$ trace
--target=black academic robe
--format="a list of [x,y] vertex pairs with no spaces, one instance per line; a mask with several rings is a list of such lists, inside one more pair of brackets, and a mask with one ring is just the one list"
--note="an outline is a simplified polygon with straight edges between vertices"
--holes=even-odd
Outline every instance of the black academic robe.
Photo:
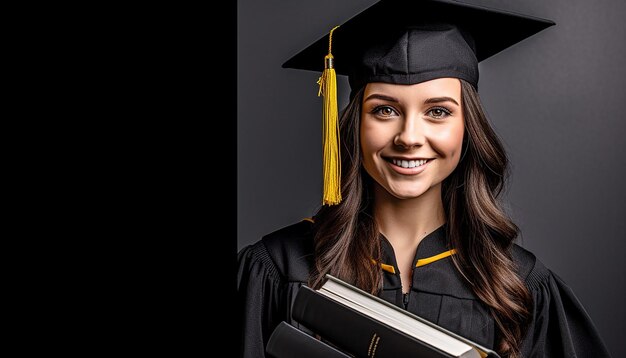
[[[238,254],[238,270],[237,279],[241,329],[242,350],[240,357],[265,357],[264,348],[273,330],[282,320],[302,329],[308,331],[291,318],[291,306],[299,288],[306,283],[313,260],[313,235],[311,222],[305,220],[265,236],[259,241],[242,249]],[[379,296],[384,299],[445,328],[493,350],[497,335],[497,328],[487,307],[473,293],[448,257],[414,269],[411,289],[406,298],[402,293],[401,284],[392,245],[381,235],[384,262],[386,269],[381,270],[383,277],[383,288]],[[521,347],[523,357],[611,357],[590,318],[570,288],[554,273],[548,269],[530,252],[514,244],[512,255],[518,269],[519,277],[523,278],[534,300],[531,324]],[[444,224],[421,241],[417,250],[415,261],[432,257],[448,250]]]

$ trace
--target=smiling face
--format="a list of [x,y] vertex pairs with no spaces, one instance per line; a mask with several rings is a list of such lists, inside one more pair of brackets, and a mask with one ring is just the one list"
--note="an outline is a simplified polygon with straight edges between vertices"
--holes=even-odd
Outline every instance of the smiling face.
[[398,199],[407,199],[419,197],[431,190],[441,190],[442,181],[452,173],[459,162],[462,147],[464,131],[464,118],[461,105],[461,87],[459,79],[449,78],[441,78],[413,85],[404,85],[381,83],[370,83],[365,86],[361,114],[360,137],[364,168],[379,186]]

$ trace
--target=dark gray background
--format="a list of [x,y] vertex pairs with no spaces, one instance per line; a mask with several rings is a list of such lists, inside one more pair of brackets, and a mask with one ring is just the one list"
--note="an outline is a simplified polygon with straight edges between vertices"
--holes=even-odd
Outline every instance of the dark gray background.
[[[479,92],[490,119],[504,142],[512,164],[511,180],[504,200],[513,218],[523,231],[519,243],[534,253],[570,285],[591,316],[614,357],[626,357],[625,330],[626,313],[625,296],[626,187],[623,179],[626,172],[626,117],[623,112],[626,99],[626,2],[622,0],[505,0],[465,0],[470,3],[486,5],[551,19],[556,25],[481,63]],[[329,0],[238,0],[238,69],[237,190],[238,248],[256,241],[263,235],[312,215],[321,202],[321,99],[317,97],[319,73],[280,68],[283,62],[339,24],[376,2],[372,0],[345,1]],[[347,103],[349,89],[345,78],[339,78],[340,109]]]

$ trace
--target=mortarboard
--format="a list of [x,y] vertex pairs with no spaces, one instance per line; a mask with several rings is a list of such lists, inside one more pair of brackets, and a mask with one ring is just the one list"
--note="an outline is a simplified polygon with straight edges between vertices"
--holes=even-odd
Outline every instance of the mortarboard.
[[319,94],[324,95],[324,191],[323,204],[334,205],[341,201],[340,183],[339,140],[335,74],[346,75],[352,90],[351,97],[360,88],[370,82],[380,82],[400,84],[415,84],[442,77],[460,78],[478,88],[478,63],[556,23],[549,20],[496,9],[449,0],[381,0],[339,26],[332,29],[328,34],[295,55],[283,64],[283,68],[291,68],[321,72]]

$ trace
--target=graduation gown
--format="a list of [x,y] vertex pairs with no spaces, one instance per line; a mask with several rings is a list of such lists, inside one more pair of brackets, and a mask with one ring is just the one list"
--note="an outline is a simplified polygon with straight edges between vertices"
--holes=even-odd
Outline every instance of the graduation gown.
[[[241,329],[241,357],[264,357],[266,344],[273,330],[281,321],[285,321],[303,330],[309,331],[291,318],[291,307],[299,288],[306,284],[313,261],[313,234],[311,221],[303,221],[271,233],[259,241],[240,250],[238,254],[237,286]],[[379,295],[383,299],[493,350],[497,335],[497,328],[487,306],[478,299],[455,268],[450,257],[444,257],[415,268],[418,261],[422,263],[449,250],[443,225],[422,239],[417,249],[410,292],[403,296],[399,272],[391,244],[381,235],[383,255],[383,288]],[[512,255],[518,269],[519,276],[523,279],[531,293],[534,303],[531,323],[521,346],[523,357],[610,357],[608,352],[592,321],[570,288],[554,273],[548,269],[530,252],[514,244]]]

